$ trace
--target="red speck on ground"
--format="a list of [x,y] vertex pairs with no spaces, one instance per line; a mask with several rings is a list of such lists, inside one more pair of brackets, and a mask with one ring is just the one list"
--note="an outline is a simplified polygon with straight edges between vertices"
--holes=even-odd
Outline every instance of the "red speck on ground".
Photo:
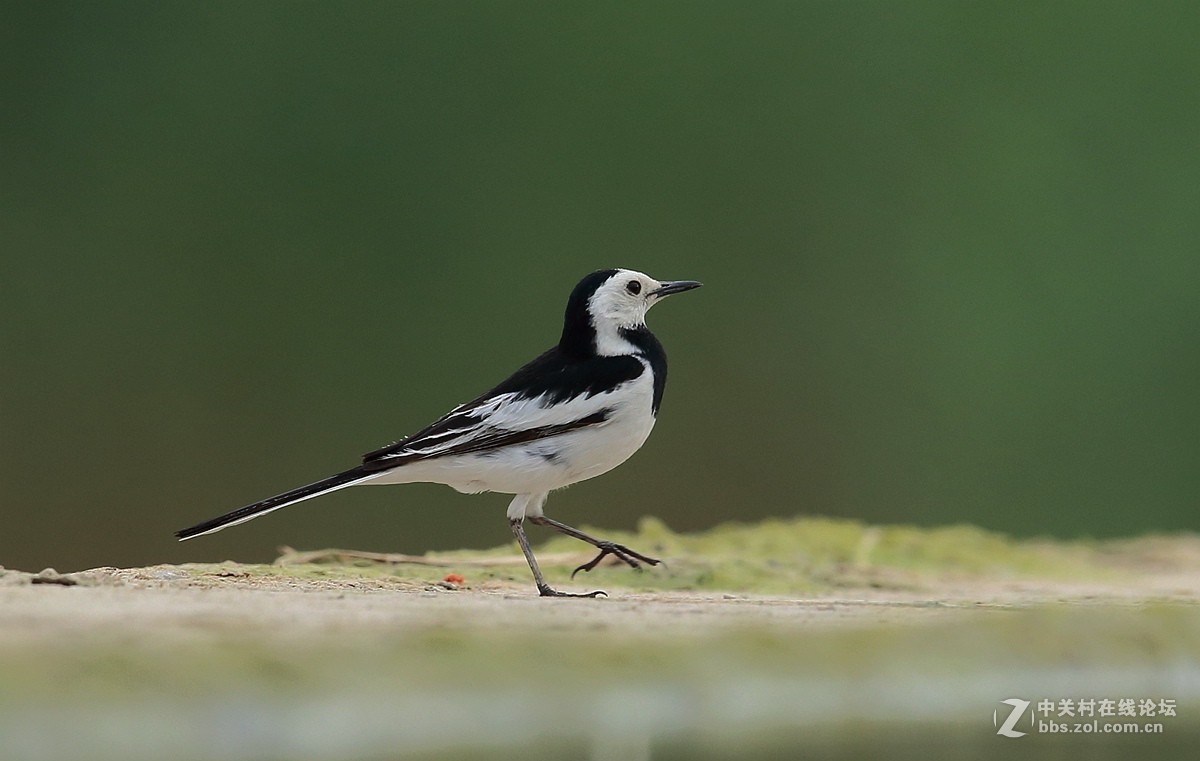
[[465,582],[465,578],[458,574],[452,573],[446,575],[443,580],[444,582],[452,584],[461,585]]

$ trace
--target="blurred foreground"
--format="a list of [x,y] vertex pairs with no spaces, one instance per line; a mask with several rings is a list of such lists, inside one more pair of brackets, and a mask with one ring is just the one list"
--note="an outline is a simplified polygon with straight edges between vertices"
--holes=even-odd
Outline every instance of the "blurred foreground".
[[[829,521],[797,521],[725,528],[683,537],[651,523],[640,535],[616,538],[666,555],[670,568],[641,574],[607,566],[563,586],[607,588],[610,600],[539,600],[511,548],[420,558],[420,563],[289,564],[250,566],[233,564],[104,569],[64,576],[6,571],[0,577],[0,717],[5,759],[160,759],[591,758],[595,759],[913,757],[947,754],[993,757],[1190,758],[1200,736],[1200,544],[1193,537],[1153,538],[1091,545],[1016,542],[969,528],[924,531]],[[1077,733],[1040,733],[1034,713],[1041,700],[1171,700],[1176,714],[1098,719],[1098,729]],[[1014,697],[1032,702],[1012,738],[996,735]],[[561,580],[578,546],[553,542],[542,549]],[[1125,723],[1163,730],[1135,736]],[[761,569],[775,569],[764,594]]]

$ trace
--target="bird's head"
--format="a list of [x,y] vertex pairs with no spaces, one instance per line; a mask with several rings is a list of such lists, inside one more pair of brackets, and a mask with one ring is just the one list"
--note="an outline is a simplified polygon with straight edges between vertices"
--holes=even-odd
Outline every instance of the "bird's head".
[[621,335],[622,330],[633,330],[644,326],[647,310],[669,295],[699,287],[701,283],[694,281],[658,281],[640,272],[624,269],[612,269],[594,272],[583,278],[575,288],[568,302],[561,346],[565,349],[590,350],[602,355],[616,355],[634,353],[633,347]]

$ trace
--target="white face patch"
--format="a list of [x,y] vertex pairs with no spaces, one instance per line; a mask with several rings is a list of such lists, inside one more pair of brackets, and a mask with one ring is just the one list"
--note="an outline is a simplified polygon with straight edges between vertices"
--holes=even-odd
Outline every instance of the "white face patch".
[[602,356],[616,356],[634,354],[637,350],[632,344],[620,335],[621,328],[634,328],[645,324],[646,313],[655,300],[650,294],[662,284],[639,271],[619,270],[602,284],[589,299],[588,309],[596,335],[596,353]]

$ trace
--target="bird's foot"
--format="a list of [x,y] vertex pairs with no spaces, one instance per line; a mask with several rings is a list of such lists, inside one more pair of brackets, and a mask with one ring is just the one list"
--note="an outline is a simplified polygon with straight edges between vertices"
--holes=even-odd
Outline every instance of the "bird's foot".
[[561,597],[584,598],[595,598],[602,595],[606,597],[608,596],[606,592],[599,590],[588,593],[569,593],[556,590],[544,584],[538,586],[540,596],[545,597]]
[[663,561],[643,555],[625,546],[608,541],[601,541],[596,546],[600,549],[600,553],[592,560],[575,568],[571,575],[572,579],[580,571],[588,572],[597,566],[606,556],[611,554],[635,569],[641,570],[640,562],[652,566],[658,565]]

